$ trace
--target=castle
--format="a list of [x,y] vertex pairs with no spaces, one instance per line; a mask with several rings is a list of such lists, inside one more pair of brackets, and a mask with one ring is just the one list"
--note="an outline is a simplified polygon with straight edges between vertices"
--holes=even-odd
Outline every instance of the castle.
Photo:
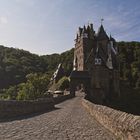
[[74,93],[76,89],[76,85],[80,83],[84,84],[87,95],[89,98],[101,103],[110,99],[110,98],[114,98],[118,97],[120,92],[119,89],[119,67],[118,50],[116,42],[114,38],[108,36],[104,29],[103,25],[100,26],[97,33],[94,31],[93,24],[89,24],[89,25],[83,27],[82,29],[80,26],[76,36],[75,43],[74,53],[73,70],[71,74],[71,93],[75,94]]

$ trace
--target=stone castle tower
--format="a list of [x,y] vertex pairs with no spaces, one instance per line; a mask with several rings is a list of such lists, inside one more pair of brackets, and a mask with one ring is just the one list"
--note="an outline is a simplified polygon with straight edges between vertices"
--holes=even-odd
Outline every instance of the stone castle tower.
[[97,33],[95,32],[93,28],[93,24],[89,24],[88,26],[84,26],[83,28],[79,27],[79,29],[77,33],[75,41],[74,58],[73,67],[73,71],[80,72],[85,71],[89,73],[90,77],[90,98],[94,98],[97,102],[101,102],[108,99],[119,96],[119,65],[118,54],[118,50],[115,39],[110,36],[110,38],[106,33],[102,24],[99,28]]

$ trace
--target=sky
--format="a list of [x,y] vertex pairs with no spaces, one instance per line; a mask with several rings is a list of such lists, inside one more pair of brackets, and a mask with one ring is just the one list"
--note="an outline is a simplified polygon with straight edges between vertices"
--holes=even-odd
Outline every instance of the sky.
[[103,25],[108,35],[112,35],[117,41],[140,41],[140,0],[0,0],[0,44],[5,46],[23,49],[39,55],[43,55],[55,53],[61,53],[74,47],[74,41],[78,27],[81,26],[86,25],[89,23],[93,23],[94,29],[97,32],[101,24],[101,19],[104,18]]

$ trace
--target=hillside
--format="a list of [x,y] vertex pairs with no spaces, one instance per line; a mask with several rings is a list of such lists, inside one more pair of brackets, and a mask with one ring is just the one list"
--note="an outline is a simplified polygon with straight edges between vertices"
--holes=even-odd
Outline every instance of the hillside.
[[72,61],[73,49],[69,51],[67,51],[61,54],[56,54],[40,56],[31,53],[27,51],[13,48],[3,47],[5,46],[0,46],[0,89],[4,88],[8,88],[9,86],[18,84],[26,81],[26,75],[30,73],[47,73],[52,74],[57,67],[57,65],[61,62],[63,62],[65,68],[68,70],[66,74],[69,74],[72,68]]
[[[39,56],[35,54],[33,54],[27,51],[13,48],[3,47],[5,46],[0,46],[0,89],[3,88],[7,88],[11,85],[15,85],[26,81],[26,75],[30,73],[46,73],[50,75],[55,71],[59,63],[63,63],[63,66],[65,70],[66,75],[69,75],[72,69],[73,57],[73,52],[74,50],[72,49],[61,54],[56,54]],[[120,65],[120,76],[121,80],[126,81],[127,85],[127,86],[136,87],[140,87],[140,42],[118,42],[119,49]]]

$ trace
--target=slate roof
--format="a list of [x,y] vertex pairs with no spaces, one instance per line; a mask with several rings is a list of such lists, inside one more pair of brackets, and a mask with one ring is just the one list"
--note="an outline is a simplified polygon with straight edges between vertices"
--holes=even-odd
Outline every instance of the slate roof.
[[98,32],[97,32],[96,36],[98,40],[105,39],[109,39],[109,38],[104,29],[104,28],[102,24],[99,28]]

